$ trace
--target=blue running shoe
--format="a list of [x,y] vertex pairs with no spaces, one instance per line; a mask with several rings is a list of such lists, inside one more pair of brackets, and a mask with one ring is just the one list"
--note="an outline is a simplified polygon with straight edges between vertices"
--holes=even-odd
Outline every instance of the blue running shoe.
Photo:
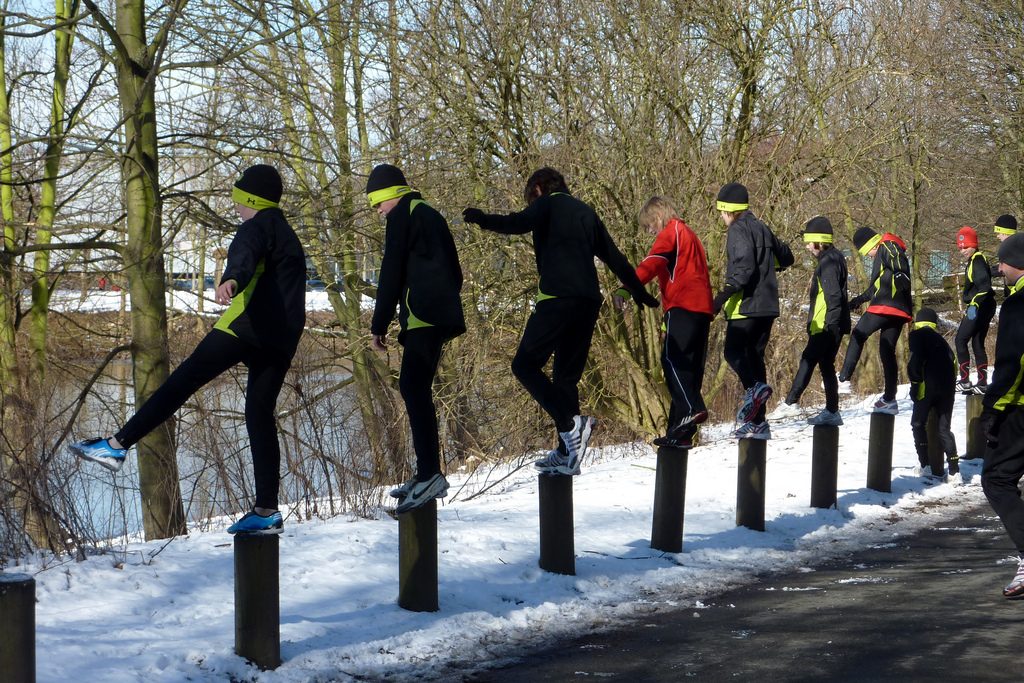
[[259,516],[255,511],[251,511],[228,528],[227,532],[230,534],[242,533],[259,534],[279,534],[283,533],[283,518],[280,512],[276,511],[268,517]]
[[94,462],[113,472],[119,471],[122,467],[126,457],[127,449],[115,449],[111,447],[106,439],[97,438],[69,444],[69,448],[73,454],[85,460]]

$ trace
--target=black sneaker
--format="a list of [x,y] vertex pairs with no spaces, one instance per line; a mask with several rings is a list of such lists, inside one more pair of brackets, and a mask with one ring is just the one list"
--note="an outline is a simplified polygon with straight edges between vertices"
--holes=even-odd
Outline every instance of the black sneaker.
[[653,444],[660,447],[667,447],[681,449],[687,449],[692,448],[693,437],[697,434],[697,426],[691,423],[685,426],[670,429],[665,436],[654,439]]

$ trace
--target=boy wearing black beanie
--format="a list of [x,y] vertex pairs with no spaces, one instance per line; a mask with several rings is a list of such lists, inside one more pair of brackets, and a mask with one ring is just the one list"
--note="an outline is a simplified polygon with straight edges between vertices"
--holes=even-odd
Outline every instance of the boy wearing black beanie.
[[[597,275],[595,257],[607,264],[637,302],[654,308],[660,303],[644,289],[633,268],[614,243],[606,227],[592,207],[572,196],[561,173],[548,167],[536,170],[527,181],[524,191],[526,210],[505,215],[488,214],[477,208],[468,208],[462,213],[466,222],[478,224],[482,229],[508,235],[531,233],[539,279],[535,309],[528,321],[512,364],[512,372],[555,423],[559,439],[558,447],[533,464],[543,474],[578,475],[596,419],[581,415],[578,385],[583,373],[603,297]],[[543,370],[552,355],[554,359],[550,379]]]
[[389,163],[375,166],[368,177],[366,192],[370,205],[386,223],[384,256],[380,268],[376,303],[371,323],[373,346],[379,352],[386,352],[385,338],[397,306],[400,329],[397,340],[403,347],[399,388],[407,409],[416,457],[416,474],[402,486],[389,493],[400,500],[395,512],[402,514],[447,493],[449,485],[441,470],[437,415],[433,400],[432,386],[445,342],[466,332],[460,293],[463,277],[454,240],[444,217],[424,201],[421,194],[409,187],[401,170]]
[[834,235],[832,225],[826,217],[820,216],[812,219],[806,224],[803,237],[808,250],[816,257],[817,263],[811,282],[807,329],[809,338],[801,357],[798,370],[789,393],[783,403],[767,416],[767,420],[779,420],[802,416],[798,403],[809,382],[815,367],[819,367],[826,396],[825,410],[807,420],[809,425],[838,426],[843,424],[838,401],[838,382],[835,370],[835,360],[843,336],[849,333],[851,324],[847,290],[848,274],[845,255],[833,246]]
[[764,356],[774,321],[779,315],[778,286],[775,271],[787,268],[794,263],[794,256],[788,246],[777,238],[766,224],[756,218],[750,210],[747,189],[739,183],[731,182],[721,188],[717,198],[717,206],[721,218],[728,228],[726,277],[722,289],[714,299],[714,315],[723,310],[728,321],[723,351],[726,361],[736,373],[745,390],[745,398],[737,414],[738,427],[734,433],[735,438],[770,439],[770,429],[765,417],[765,404],[773,390],[768,384]]
[[[929,413],[934,409],[936,413],[938,437],[947,459],[950,477],[957,477],[959,473],[959,460],[955,440],[950,428],[955,395],[955,381],[956,373],[954,355],[947,342],[937,330],[938,317],[933,309],[925,307],[918,311],[914,327],[908,338],[910,355],[907,366],[907,373],[911,383],[910,396],[913,401],[911,424],[921,472],[925,472],[929,466],[927,424]],[[929,472],[933,476],[943,478],[944,472]]]
[[1000,308],[995,349],[995,374],[982,400],[983,407],[979,428],[987,442],[982,473],[982,487],[993,509],[1000,518],[1020,556],[1016,574],[1003,592],[1006,597],[1016,598],[1024,595],[1024,503],[1018,486],[1024,474],[1024,382],[1024,357],[1021,352],[1024,338],[1024,234],[1014,234],[1003,241],[998,251],[999,268],[1010,288],[1010,294]]
[[912,309],[910,268],[903,241],[891,233],[880,235],[869,227],[861,227],[854,234],[853,240],[860,256],[872,256],[874,260],[868,287],[863,293],[850,300],[851,309],[869,302],[867,310],[852,331],[839,381],[849,382],[860,359],[864,343],[874,332],[880,332],[879,350],[884,376],[884,392],[874,405],[874,413],[898,414],[898,405],[895,397],[898,384],[898,364],[896,356],[896,345],[903,327],[912,320]]
[[207,336],[113,437],[69,444],[73,453],[116,472],[121,468],[128,449],[174,414],[197,390],[233,366],[243,362],[249,370],[245,398],[245,418],[253,462],[256,496],[254,509],[228,528],[228,533],[281,534],[284,520],[278,509],[280,454],[276,423],[275,404],[304,328],[306,261],[302,245],[279,207],[284,185],[276,169],[266,164],[248,167],[234,185],[235,212],[244,220],[228,248],[227,265],[215,294],[216,303],[229,306]]

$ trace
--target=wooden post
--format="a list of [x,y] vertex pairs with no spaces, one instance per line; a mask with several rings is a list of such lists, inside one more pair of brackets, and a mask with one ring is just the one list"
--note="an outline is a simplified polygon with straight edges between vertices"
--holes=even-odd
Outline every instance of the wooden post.
[[398,605],[404,609],[416,612],[433,612],[439,609],[438,593],[437,530],[437,500],[433,499],[399,516],[399,592]]
[[837,505],[839,428],[840,427],[827,425],[815,425],[813,429],[812,446],[812,460],[810,506],[818,508],[831,508]]
[[738,447],[739,453],[737,496],[737,526],[742,526],[759,531],[765,531],[765,480],[767,440],[757,439],[740,439]]
[[938,419],[936,409],[929,410],[926,426],[928,463],[933,476],[942,477],[945,473],[945,456],[938,433]]
[[235,650],[238,655],[250,661],[263,670],[276,669],[280,664],[279,535],[273,534],[238,533],[234,538],[235,608]]
[[32,576],[21,573],[0,573],[0,683],[35,683],[36,677],[35,634],[35,582]]
[[970,460],[983,458],[986,445],[984,435],[980,434],[979,421],[983,406],[982,402],[983,396],[978,394],[971,394],[966,397],[966,417],[967,421],[966,436],[967,442],[965,459]]
[[677,553],[682,551],[686,472],[689,449],[680,449],[668,447],[658,447],[651,543],[652,548],[666,552]]
[[887,493],[891,492],[892,450],[895,415],[873,412],[870,417],[868,455],[867,487],[874,490]]
[[572,494],[572,475],[540,474],[538,478],[539,484],[540,558],[539,566],[548,572],[575,576],[574,528]]

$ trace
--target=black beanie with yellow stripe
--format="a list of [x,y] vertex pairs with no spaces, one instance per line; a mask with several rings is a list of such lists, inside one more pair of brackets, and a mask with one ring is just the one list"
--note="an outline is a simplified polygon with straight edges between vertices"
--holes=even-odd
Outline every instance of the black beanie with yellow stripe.
[[395,166],[388,164],[380,164],[373,169],[367,179],[366,192],[370,206],[374,208],[383,202],[399,197],[412,192],[402,171]]
[[274,167],[263,164],[258,164],[245,169],[240,177],[234,184],[232,199],[238,204],[259,210],[278,206],[283,193],[283,183],[280,175]]

